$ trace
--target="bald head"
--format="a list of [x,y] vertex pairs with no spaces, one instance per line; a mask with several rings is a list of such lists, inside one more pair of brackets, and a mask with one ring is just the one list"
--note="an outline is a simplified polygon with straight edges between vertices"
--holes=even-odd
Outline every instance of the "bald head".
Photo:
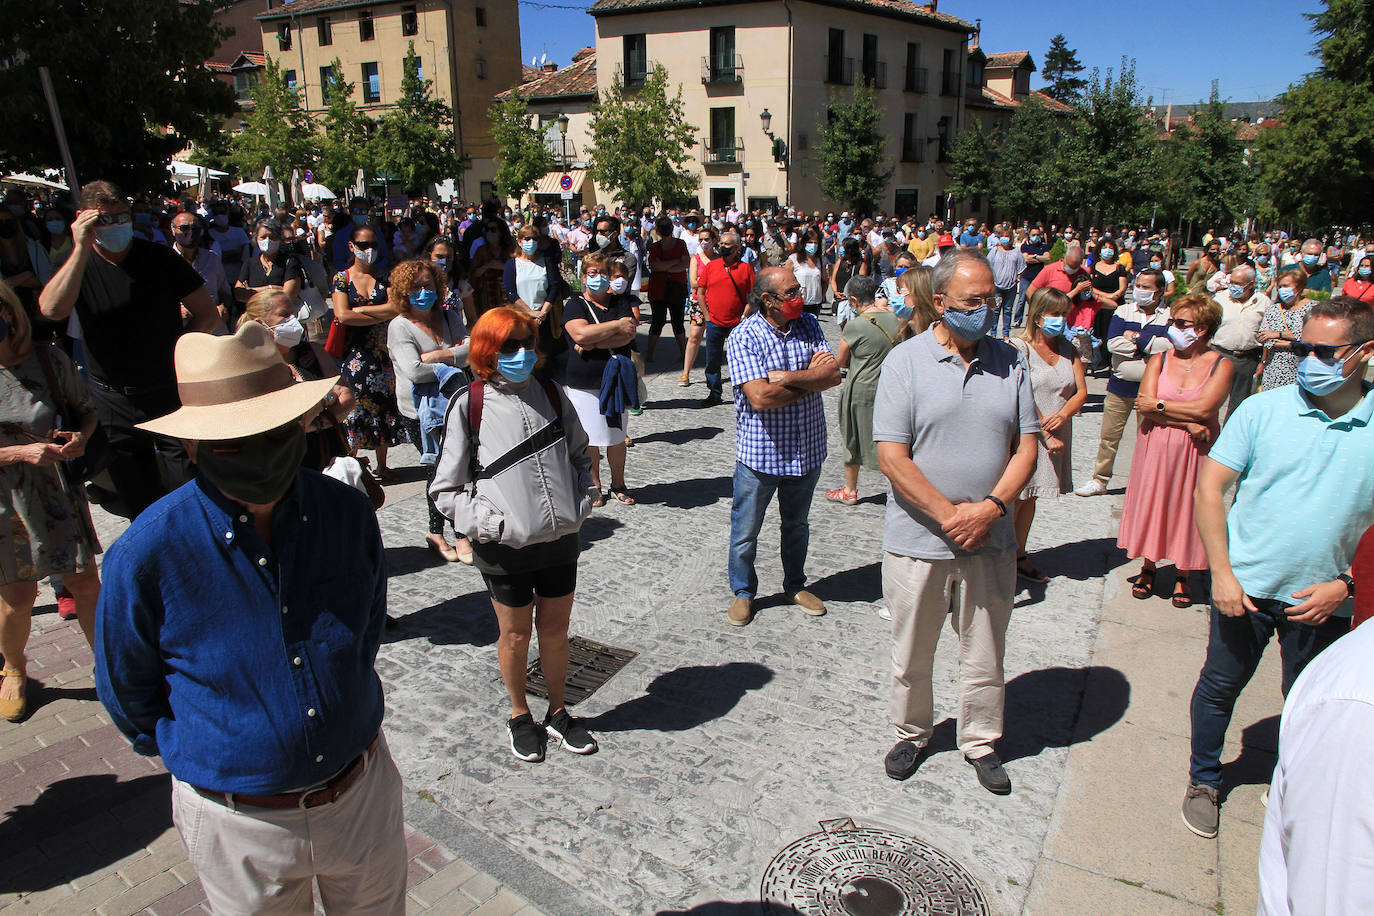
[[764,294],[769,294],[780,299],[786,298],[786,294],[798,286],[798,282],[791,269],[784,267],[771,267],[763,270],[758,274],[754,285],[753,292],[760,302],[756,303],[762,306],[762,298]]
[[1255,279],[1256,274],[1254,268],[1248,264],[1241,264],[1231,270],[1229,275],[1231,283],[1243,286],[1249,286]]

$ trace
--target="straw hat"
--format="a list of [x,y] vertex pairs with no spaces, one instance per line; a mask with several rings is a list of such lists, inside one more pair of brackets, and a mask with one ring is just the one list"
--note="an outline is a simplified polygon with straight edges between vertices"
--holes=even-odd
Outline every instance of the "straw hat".
[[270,330],[256,321],[246,323],[232,336],[218,336],[202,333],[187,333],[180,338],[174,351],[178,391],[182,407],[172,413],[136,426],[152,433],[194,440],[225,440],[241,438],[271,430],[303,415],[323,399],[339,377],[297,383],[286,363],[282,360]]

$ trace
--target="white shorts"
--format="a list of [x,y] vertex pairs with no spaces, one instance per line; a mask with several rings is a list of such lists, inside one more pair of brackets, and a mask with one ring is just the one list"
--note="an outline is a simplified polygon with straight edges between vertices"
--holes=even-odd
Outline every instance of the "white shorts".
[[568,386],[565,390],[588,437],[590,446],[602,448],[624,443],[628,435],[628,413],[622,412],[620,417],[621,427],[617,429],[610,427],[607,422],[607,418],[601,415],[599,405],[599,391],[572,388]]

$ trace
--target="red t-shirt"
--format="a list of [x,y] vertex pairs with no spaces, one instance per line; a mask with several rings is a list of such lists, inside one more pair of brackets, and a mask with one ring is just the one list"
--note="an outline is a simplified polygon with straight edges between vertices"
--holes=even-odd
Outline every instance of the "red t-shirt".
[[[1046,265],[1031,282],[1031,289],[1051,288],[1067,294],[1077,284],[1088,278],[1087,272],[1081,268],[1070,273],[1066,269],[1062,260]],[[1097,310],[1098,302],[1090,289],[1072,302],[1072,307],[1066,322],[1073,327],[1086,327],[1090,326]]]
[[1353,278],[1346,281],[1342,287],[1341,294],[1364,301],[1374,303],[1374,283]]
[[1374,615],[1374,527],[1370,527],[1362,537],[1359,543],[1352,563],[1351,574],[1357,584],[1354,602],[1354,612],[1352,626],[1356,626],[1365,620]]
[[733,267],[727,268],[724,259],[718,258],[708,262],[698,275],[698,283],[705,288],[707,318],[711,323],[731,329],[739,323],[746,304],[746,298],[752,289],[754,281],[754,271],[752,266],[742,261],[737,262]]

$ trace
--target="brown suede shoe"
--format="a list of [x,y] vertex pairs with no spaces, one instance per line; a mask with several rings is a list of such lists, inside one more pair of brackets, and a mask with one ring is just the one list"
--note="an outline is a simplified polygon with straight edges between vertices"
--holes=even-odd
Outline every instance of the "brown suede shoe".
[[752,621],[753,615],[752,600],[743,596],[734,598],[728,610],[728,619],[730,624],[734,626],[745,626]]
[[792,603],[802,608],[804,612],[812,616],[822,616],[826,614],[825,604],[816,596],[805,589],[786,594],[787,599]]
[[11,666],[5,666],[0,675],[0,681],[16,677],[19,681],[19,692],[17,698],[12,700],[0,700],[0,716],[11,722],[20,722],[25,718],[28,712],[26,695],[27,679],[18,669]]

